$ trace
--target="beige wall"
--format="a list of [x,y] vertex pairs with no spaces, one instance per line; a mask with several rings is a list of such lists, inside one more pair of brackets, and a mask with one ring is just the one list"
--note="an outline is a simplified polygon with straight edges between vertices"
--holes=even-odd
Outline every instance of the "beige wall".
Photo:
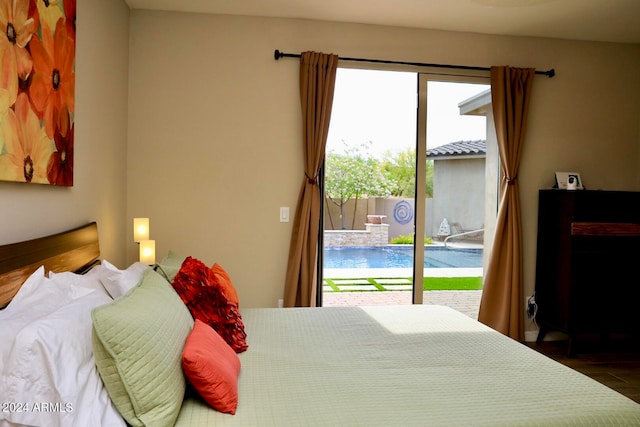
[[[282,296],[291,224],[278,222],[278,206],[295,206],[301,179],[300,116],[297,60],[273,60],[273,49],[291,52],[314,50],[349,56],[486,66],[503,64],[557,69],[556,78],[536,77],[520,179],[523,214],[525,262],[525,295],[533,292],[538,189],[551,187],[555,170],[577,170],[589,188],[639,190],[640,76],[640,46],[507,37],[297,20],[131,11],[131,18],[127,221],[138,214],[151,217],[151,230],[161,256],[170,249],[211,262],[217,261],[229,270],[245,306],[274,306]],[[135,259],[135,244],[128,244],[128,262]]]
[[[279,21],[213,16],[131,11],[129,132],[128,163],[128,217],[148,216],[159,259],[171,249],[181,254],[195,256],[210,264],[217,261],[228,271],[238,290],[242,306],[275,306],[282,293],[292,223],[279,223],[279,206],[289,206],[293,214],[302,177],[302,150],[300,146],[300,109],[296,63],[276,63],[273,58],[274,46],[292,37],[288,28],[278,25]],[[136,248],[133,243],[128,246],[128,259],[134,261]]]
[[126,168],[127,116],[127,86],[129,11],[124,1],[80,0],[77,6],[76,86],[74,186],[70,188],[0,182],[0,244],[19,241],[65,230],[92,221],[98,221],[102,256],[118,264],[124,264]]

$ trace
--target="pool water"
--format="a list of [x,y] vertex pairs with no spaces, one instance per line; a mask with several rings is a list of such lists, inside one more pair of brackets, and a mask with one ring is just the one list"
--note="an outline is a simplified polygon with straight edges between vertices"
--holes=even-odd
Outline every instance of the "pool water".
[[[413,268],[413,246],[385,246],[383,247],[324,247],[324,268]],[[424,268],[453,268],[482,267],[482,249],[454,249],[437,246],[426,246]]]

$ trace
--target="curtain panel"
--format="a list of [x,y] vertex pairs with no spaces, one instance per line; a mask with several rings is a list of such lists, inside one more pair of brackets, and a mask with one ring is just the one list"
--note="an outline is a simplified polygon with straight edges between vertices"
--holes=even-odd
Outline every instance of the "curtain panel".
[[500,200],[498,209],[495,235],[488,266],[485,274],[478,320],[506,335],[518,340],[524,340],[524,318],[522,235],[518,174],[523,145],[532,87],[535,72],[533,68],[523,69],[500,66],[491,68],[491,82],[492,102],[502,174],[500,186]]
[[337,55],[309,52],[302,52],[300,59],[300,91],[302,115],[302,138],[304,158],[304,173],[294,218],[285,283],[285,288],[283,306],[288,307],[298,306],[305,307],[316,306],[317,282],[318,242],[320,227],[320,217],[322,205],[318,176],[324,158],[333,100],[338,59]]

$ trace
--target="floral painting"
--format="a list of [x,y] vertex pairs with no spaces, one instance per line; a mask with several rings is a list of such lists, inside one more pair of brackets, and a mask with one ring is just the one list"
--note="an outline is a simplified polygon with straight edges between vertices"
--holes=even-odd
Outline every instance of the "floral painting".
[[74,154],[74,127],[76,11],[76,0],[0,0],[0,55],[0,180],[68,186],[73,186]]

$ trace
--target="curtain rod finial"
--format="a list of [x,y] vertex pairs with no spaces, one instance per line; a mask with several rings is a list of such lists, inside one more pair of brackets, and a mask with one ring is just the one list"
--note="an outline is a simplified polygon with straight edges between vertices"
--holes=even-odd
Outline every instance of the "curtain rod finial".
[[281,52],[277,49],[275,49],[274,54],[274,59],[277,60],[278,60],[283,56]]
[[551,78],[555,76],[555,69],[550,69],[551,70],[548,70],[547,75],[550,79]]

